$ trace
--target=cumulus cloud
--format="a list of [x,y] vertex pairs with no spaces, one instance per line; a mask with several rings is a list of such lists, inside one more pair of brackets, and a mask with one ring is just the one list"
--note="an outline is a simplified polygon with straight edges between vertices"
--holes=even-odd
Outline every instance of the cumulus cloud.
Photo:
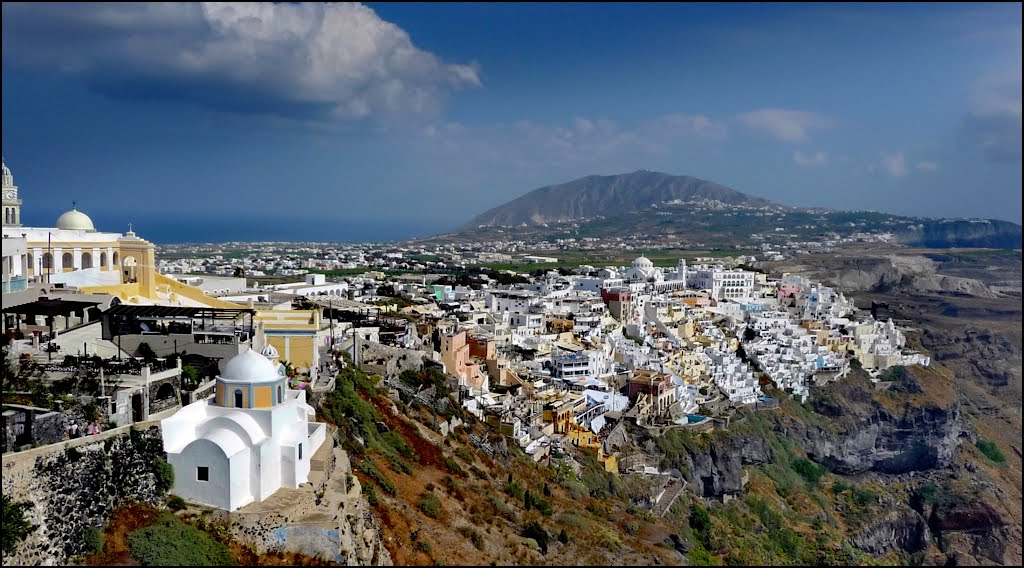
[[881,171],[892,177],[897,178],[905,176],[908,172],[905,157],[902,151],[891,154],[883,153],[881,157],[880,166]]
[[800,167],[808,168],[809,167],[821,167],[827,165],[828,161],[827,152],[821,151],[811,154],[805,154],[798,150],[794,152],[793,158],[794,163]]
[[741,114],[736,117],[741,124],[752,130],[781,141],[788,142],[799,142],[807,140],[811,131],[833,126],[836,122],[833,118],[815,112],[781,109],[762,109]]
[[1020,164],[1022,159],[1022,86],[1021,73],[1019,69],[1012,73],[1001,77],[986,78],[975,85],[966,119],[966,127],[971,138],[979,144],[986,157],[991,161],[1014,164]]
[[917,162],[916,169],[925,172],[934,172],[939,169],[939,165],[937,162],[925,160]]
[[375,115],[436,113],[446,93],[458,88],[481,86],[478,65],[446,63],[432,53],[416,48],[406,32],[361,4],[211,3],[84,4],[3,4],[3,64],[48,68],[80,78],[94,91],[118,98],[187,100],[206,107],[235,112],[315,119],[356,119]]

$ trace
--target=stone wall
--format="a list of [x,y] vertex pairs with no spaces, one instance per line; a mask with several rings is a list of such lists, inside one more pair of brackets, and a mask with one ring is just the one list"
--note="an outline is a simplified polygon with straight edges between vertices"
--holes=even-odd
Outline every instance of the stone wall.
[[17,450],[22,445],[42,445],[54,443],[64,439],[66,422],[62,413],[45,409],[16,405],[4,405],[2,416],[2,451],[5,453]]
[[3,556],[3,565],[57,565],[69,563],[72,558],[87,552],[86,536],[91,528],[102,528],[113,509],[125,501],[132,500],[156,505],[163,500],[164,491],[157,487],[156,468],[157,458],[164,458],[159,428],[150,423],[145,430],[130,428],[112,430],[98,435],[4,456],[2,489],[4,495],[16,501],[27,501],[33,505],[26,513],[27,520],[37,527],[17,548],[13,554]]
[[310,483],[296,490],[283,489],[264,502],[250,505],[231,513],[225,513],[230,521],[233,538],[262,553],[272,550],[291,551],[348,565],[392,565],[392,560],[382,541],[379,526],[367,503],[362,497],[359,482],[353,475],[347,454],[340,447],[332,447],[333,435],[314,456],[311,465]]

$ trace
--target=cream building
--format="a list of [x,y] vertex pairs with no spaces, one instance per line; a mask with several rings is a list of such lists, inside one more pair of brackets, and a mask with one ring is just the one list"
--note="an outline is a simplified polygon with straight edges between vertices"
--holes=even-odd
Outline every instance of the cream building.
[[3,233],[4,238],[25,238],[28,259],[25,277],[39,284],[53,284],[62,283],[80,288],[102,288],[114,286],[131,285],[129,290],[148,299],[156,295],[157,275],[155,271],[154,246],[130,230],[125,234],[97,231],[90,217],[75,206],[60,216],[53,227],[26,227],[22,225],[21,198],[10,169],[2,163]]
[[215,397],[190,404],[161,422],[164,448],[175,473],[173,493],[188,500],[232,511],[251,503],[265,500],[282,487],[295,488],[308,481],[310,458],[326,439],[326,425],[312,421],[316,411],[307,404],[304,390],[288,390],[287,381],[269,357],[277,355],[273,349],[267,349],[264,356],[250,349],[229,360],[222,374],[216,377]]

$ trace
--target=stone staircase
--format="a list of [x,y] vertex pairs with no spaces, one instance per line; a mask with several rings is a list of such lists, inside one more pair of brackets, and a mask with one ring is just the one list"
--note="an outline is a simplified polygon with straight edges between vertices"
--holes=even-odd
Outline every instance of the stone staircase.
[[659,517],[663,517],[685,488],[685,481],[677,478],[673,477],[669,482],[658,500],[652,509],[652,513]]

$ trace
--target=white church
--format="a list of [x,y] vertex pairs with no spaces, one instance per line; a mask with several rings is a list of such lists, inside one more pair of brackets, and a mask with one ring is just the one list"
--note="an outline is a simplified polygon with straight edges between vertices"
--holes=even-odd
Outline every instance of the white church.
[[266,499],[282,487],[295,488],[308,481],[311,457],[326,439],[326,424],[311,421],[316,413],[306,402],[305,391],[288,389],[287,380],[276,363],[277,352],[269,345],[262,354],[249,350],[229,360],[222,373],[216,379],[216,396],[188,405],[161,423],[164,447],[175,474],[173,493],[187,500],[233,511],[248,504]]

